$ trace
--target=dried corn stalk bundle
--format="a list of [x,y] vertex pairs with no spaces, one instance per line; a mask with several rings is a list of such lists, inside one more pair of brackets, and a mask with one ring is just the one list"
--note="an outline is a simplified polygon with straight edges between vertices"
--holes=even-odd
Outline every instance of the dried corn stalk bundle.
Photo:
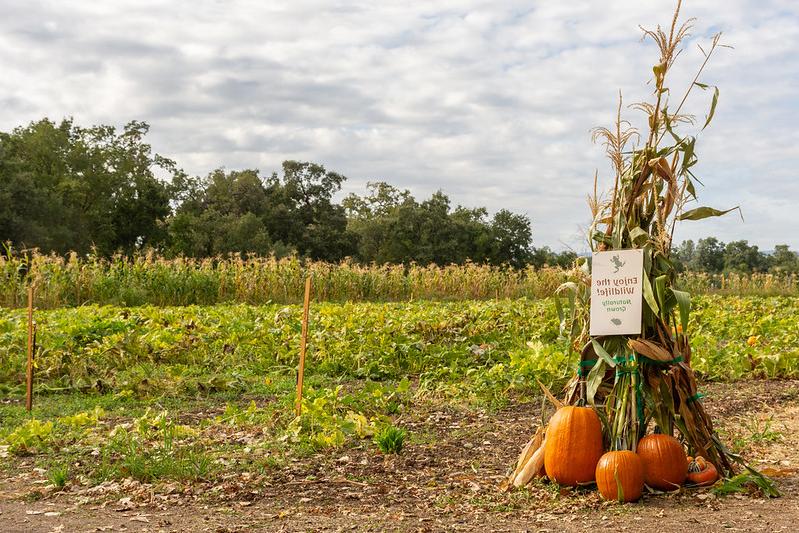
[[[691,29],[692,19],[679,24],[680,3],[667,29],[644,30],[644,36],[656,42],[660,55],[653,69],[653,101],[634,104],[632,108],[645,114],[648,128],[641,133],[622,118],[622,99],[620,94],[615,125],[611,128],[596,128],[593,133],[594,142],[603,142],[614,171],[614,186],[607,194],[598,194],[595,180],[594,193],[588,198],[593,220],[588,234],[592,251],[642,248],[644,256],[643,296],[644,300],[642,334],[634,338],[623,336],[590,338],[588,334],[588,311],[590,295],[590,275],[586,260],[576,266],[576,282],[565,284],[559,289],[558,309],[561,320],[561,332],[581,354],[578,372],[566,389],[566,402],[593,405],[603,421],[608,445],[615,449],[635,449],[638,440],[654,427],[666,434],[679,433],[693,455],[703,455],[726,477],[734,474],[734,459],[715,436],[711,419],[704,410],[690,363],[691,352],[688,331],[690,296],[677,288],[677,271],[671,257],[673,231],[677,222],[723,215],[737,208],[722,210],[696,205],[698,180],[692,171],[697,162],[696,137],[712,120],[718,99],[718,89],[700,82],[699,78],[712,56],[721,47],[720,34],[713,37],[707,49],[702,49],[704,60],[690,86],[679,96],[668,87],[669,74],[680,51],[680,45]],[[700,125],[683,110],[689,95],[696,90],[712,91],[710,109]],[[694,134],[683,134],[681,130],[692,127]]]

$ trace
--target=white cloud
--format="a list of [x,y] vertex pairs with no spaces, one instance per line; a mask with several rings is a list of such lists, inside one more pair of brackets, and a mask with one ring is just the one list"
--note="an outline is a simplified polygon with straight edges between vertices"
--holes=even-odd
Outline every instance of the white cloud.
[[[362,192],[365,181],[379,179],[410,188],[419,197],[441,188],[457,203],[511,209],[532,216],[536,245],[583,247],[579,230],[588,215],[584,202],[596,168],[608,179],[601,148],[590,145],[589,129],[611,122],[619,88],[629,103],[646,97],[651,88],[644,83],[657,54],[651,43],[641,43],[637,24],[668,23],[673,2],[548,2],[453,0],[434,2],[301,1],[269,2],[19,2],[0,0],[0,104],[0,129],[9,129],[43,117],[73,116],[80,124],[123,123],[136,118],[150,123],[152,145],[194,173],[203,174],[216,167],[258,167],[267,174],[288,158],[317,161],[350,177],[346,190]],[[703,202],[720,207],[741,204],[747,221],[733,217],[683,226],[677,237],[694,238],[712,234],[726,241],[743,237],[767,249],[782,241],[799,249],[795,209],[799,196],[795,170],[799,165],[799,104],[795,98],[799,77],[799,7],[793,2],[738,0],[727,2],[685,1],[684,12],[699,17],[691,41],[680,59],[684,74],[674,80],[688,82],[701,57],[695,45],[720,29],[736,50],[722,50],[702,79],[722,87],[717,117],[699,141]],[[698,93],[690,101],[700,119],[706,111],[709,94]]]

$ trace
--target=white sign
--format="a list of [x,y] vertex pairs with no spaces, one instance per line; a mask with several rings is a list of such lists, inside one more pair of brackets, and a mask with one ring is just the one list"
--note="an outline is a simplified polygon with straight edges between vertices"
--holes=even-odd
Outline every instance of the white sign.
[[590,336],[637,334],[641,333],[642,319],[643,250],[638,249],[595,252],[592,259],[590,322]]

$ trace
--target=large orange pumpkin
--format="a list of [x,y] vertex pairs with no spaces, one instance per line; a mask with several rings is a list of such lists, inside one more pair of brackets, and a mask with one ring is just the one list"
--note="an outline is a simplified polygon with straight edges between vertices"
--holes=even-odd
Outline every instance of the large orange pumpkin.
[[641,497],[644,484],[643,464],[639,456],[634,452],[627,450],[606,452],[600,459],[595,472],[596,481],[599,492],[604,499],[628,502],[636,501]]
[[667,491],[674,490],[684,483],[688,472],[687,456],[681,443],[672,436],[660,434],[654,434],[643,437],[638,443],[637,452],[643,463],[645,481],[650,487]]
[[562,485],[572,486],[593,481],[597,464],[603,453],[603,440],[600,420],[592,408],[584,407],[566,406],[560,408],[551,418],[548,426],[544,457],[546,474],[551,479]]

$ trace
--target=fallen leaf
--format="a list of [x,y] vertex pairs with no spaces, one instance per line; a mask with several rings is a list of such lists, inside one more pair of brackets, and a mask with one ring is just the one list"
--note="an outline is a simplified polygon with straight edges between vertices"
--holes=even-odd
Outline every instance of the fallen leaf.
[[799,469],[795,468],[777,468],[767,467],[760,470],[760,473],[766,476],[774,478],[775,477],[790,477],[796,474],[799,470]]

